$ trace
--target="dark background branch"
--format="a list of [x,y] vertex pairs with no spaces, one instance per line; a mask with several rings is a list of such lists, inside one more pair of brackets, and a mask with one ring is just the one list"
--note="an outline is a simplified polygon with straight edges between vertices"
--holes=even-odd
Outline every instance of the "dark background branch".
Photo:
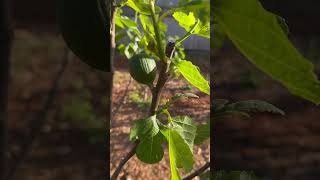
[[59,83],[62,78],[68,63],[69,51],[66,47],[63,61],[59,70],[48,93],[47,97],[44,103],[43,108],[38,112],[30,123],[31,129],[31,133],[29,137],[25,140],[21,146],[21,149],[20,153],[12,164],[8,172],[6,180],[9,180],[14,178],[15,173],[23,163],[26,158],[31,150],[36,139],[41,133],[41,130],[45,124],[47,118],[48,112],[52,106],[57,95],[59,86]]

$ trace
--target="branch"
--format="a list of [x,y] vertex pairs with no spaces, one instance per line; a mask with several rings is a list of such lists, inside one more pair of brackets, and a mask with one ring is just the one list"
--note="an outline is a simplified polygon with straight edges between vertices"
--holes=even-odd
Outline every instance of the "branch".
[[[152,93],[152,101],[149,113],[149,115],[153,115],[156,111],[158,107],[160,99],[161,91],[167,79],[168,75],[164,75],[163,73],[165,72],[166,68],[167,67],[163,68],[163,66],[160,70],[159,77],[156,87],[153,88]],[[125,157],[120,163],[113,174],[111,178],[111,180],[116,180],[116,179],[124,165],[126,164],[126,162],[130,160],[135,154],[136,149],[139,143],[137,140],[134,145],[127,155]],[[161,73],[164,76],[160,76]]]
[[200,168],[196,170],[196,171],[189,175],[183,178],[183,180],[191,180],[195,177],[199,175],[204,172],[204,171],[210,167],[210,162],[208,162]]
[[[150,0],[150,3],[152,15],[152,20],[155,32],[156,39],[160,60],[160,67],[159,74],[156,86],[155,87],[151,87],[152,95],[152,100],[149,112],[149,116],[155,114],[158,108],[160,100],[161,94],[161,92],[165,84],[169,77],[168,69],[170,64],[167,62],[166,55],[162,46],[162,41],[159,28],[158,21],[158,20],[155,13],[155,2],[154,0]],[[134,156],[138,143],[138,141],[136,141],[134,146],[126,156],[120,163],[113,174],[111,178],[111,180],[115,180],[119,174],[121,170],[126,163],[128,161],[129,161],[132,156]],[[110,44],[115,48],[115,23],[116,4],[115,0],[113,0],[112,5],[111,13],[112,17],[112,29],[111,38],[114,42]],[[173,52],[174,48],[172,48]],[[169,54],[173,54],[172,52]]]
[[[107,118],[106,128],[109,132],[106,136],[107,142],[106,147],[110,147],[110,129],[112,121],[112,102],[113,84],[113,74],[114,72],[113,63],[115,55],[116,43],[115,39],[116,33],[115,29],[116,25],[115,26],[116,18],[116,13],[117,9],[116,4],[116,0],[112,0],[111,2],[110,13],[111,26],[110,43],[111,50],[110,55],[110,67],[111,71],[112,72],[108,73],[110,81],[108,85],[108,89],[109,91],[107,97],[109,97],[109,107],[106,108],[106,120]],[[110,170],[110,165],[111,164],[107,163],[105,165],[105,172],[106,176],[110,176],[110,173],[109,168]],[[105,154],[108,155],[110,154],[110,148],[106,148],[106,150]]]
[[59,83],[62,77],[68,63],[68,59],[69,51],[68,49],[65,49],[65,55],[64,60],[53,82],[51,89],[50,89],[46,100],[43,106],[43,109],[38,112],[33,119],[30,124],[31,126],[31,132],[29,140],[24,141],[22,145],[21,144],[21,149],[20,153],[11,167],[9,171],[6,179],[8,180],[13,179],[14,174],[23,162],[31,150],[33,145],[36,138],[40,135],[42,127],[43,127],[46,121],[49,109],[52,107],[53,103],[58,91]]
[[120,162],[118,166],[114,172],[111,178],[111,180],[116,180],[116,179],[121,171],[123,167],[126,163],[126,162],[130,160],[135,154],[136,149],[139,143],[137,140],[134,145],[130,151],[128,153]]
[[[162,90],[165,84],[169,77],[169,73],[167,72],[168,66],[168,65],[166,62],[162,61],[159,62],[161,63],[160,66],[159,75],[156,86],[151,88],[152,94],[152,100],[149,112],[149,116],[155,114],[158,108],[160,100]],[[121,170],[126,163],[128,161],[134,156],[137,146],[139,143],[140,142],[136,141],[134,146],[133,147],[126,156],[120,163],[113,174],[111,178],[111,180],[115,180],[119,174]],[[172,51],[174,50],[173,48]]]

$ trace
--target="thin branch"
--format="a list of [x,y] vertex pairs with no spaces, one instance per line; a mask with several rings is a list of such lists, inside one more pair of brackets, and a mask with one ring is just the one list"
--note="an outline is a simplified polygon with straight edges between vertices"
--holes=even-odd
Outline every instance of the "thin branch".
[[[162,64],[160,65],[159,76],[157,83],[155,87],[151,88],[152,92],[152,100],[149,112],[150,117],[153,113],[154,115],[157,110],[159,105],[161,94],[161,92],[167,80],[168,80],[169,74],[167,71],[168,65],[166,62],[162,61],[161,62]],[[133,147],[126,156],[120,163],[113,174],[111,178],[111,180],[116,180],[116,179],[120,172],[123,167],[126,163],[128,161],[135,155],[135,153],[137,146],[139,143],[140,142],[136,141],[134,146]]]
[[137,140],[134,144],[134,145],[128,153],[120,162],[118,166],[114,172],[111,178],[111,180],[116,180],[116,179],[121,171],[123,167],[131,158],[132,157],[135,155],[136,149],[139,143],[138,142]]
[[183,178],[183,180],[191,180],[195,177],[199,175],[204,172],[204,171],[210,167],[210,162],[208,162],[200,168],[195,171],[191,174]]
[[[161,91],[167,79],[167,75],[165,76],[159,76],[159,78],[156,87],[153,89],[152,94],[152,101],[149,113],[149,115],[153,115],[156,111],[158,107],[159,104]],[[137,140],[134,145],[127,155],[125,157],[120,163],[113,174],[111,178],[111,180],[116,180],[116,179],[123,167],[126,163],[128,161],[135,155],[136,149],[139,143]],[[161,68],[160,72],[161,74],[166,71],[164,70],[167,68]]]
[[179,46],[182,42],[193,34],[197,26],[198,26],[200,22],[198,19],[195,24],[194,24],[190,30],[190,31],[187,32],[183,37],[179,38],[176,42],[176,46]]
[[14,174],[17,170],[23,163],[27,156],[31,150],[36,139],[41,133],[41,130],[45,123],[47,118],[48,112],[52,106],[53,104],[58,91],[59,83],[62,78],[68,63],[69,53],[69,51],[66,47],[65,52],[64,59],[58,72],[48,93],[47,98],[44,104],[42,109],[36,114],[34,118],[31,122],[30,124],[31,128],[31,133],[29,139],[23,142],[20,153],[10,168],[6,179],[8,180],[13,179],[14,175]]
[[152,90],[152,101],[149,113],[149,115],[154,115],[156,112],[158,108],[160,100],[161,94],[161,92],[163,88],[169,77],[169,75],[167,71],[167,63],[166,63],[163,61],[161,61],[158,81],[156,85]]
[[[155,34],[157,42],[157,46],[159,53],[160,59],[161,59],[160,63],[160,67],[159,74],[156,86],[155,87],[151,87],[152,95],[152,100],[149,112],[149,116],[155,114],[158,108],[160,100],[161,94],[161,92],[165,84],[169,77],[168,69],[170,64],[167,61],[166,55],[162,46],[162,40],[160,34],[159,26],[158,24],[158,20],[155,13],[155,1],[151,0],[150,1],[150,3],[152,15],[152,20],[155,32]],[[116,169],[112,176],[111,180],[115,180],[119,174],[121,170],[128,160],[129,161],[134,155],[138,144],[137,140],[134,146],[126,156],[126,158],[122,160]],[[113,47],[115,48],[115,18],[116,8],[116,4],[115,0],[113,0],[112,5],[111,13],[112,17],[112,30],[111,37],[114,41],[114,42],[112,42]],[[172,52],[174,49],[173,47]]]
[[[106,147],[106,151],[105,153],[107,156],[111,154],[110,151],[110,130],[112,122],[112,97],[111,99],[113,92],[113,79],[114,69],[113,64],[115,55],[116,43],[115,38],[116,40],[116,29],[115,31],[116,25],[116,18],[117,8],[116,0],[112,0],[111,2],[110,13],[111,26],[110,43],[110,47],[111,51],[110,56],[110,65],[111,71],[112,72],[108,73],[110,77],[109,76],[110,81],[108,85],[109,95],[108,93],[109,101],[109,106],[106,110],[107,128],[106,128],[109,132],[107,133],[106,140],[107,142]],[[106,177],[110,176],[110,164],[108,161],[105,165],[105,171]],[[105,159],[111,159],[109,158],[111,157],[107,158]]]

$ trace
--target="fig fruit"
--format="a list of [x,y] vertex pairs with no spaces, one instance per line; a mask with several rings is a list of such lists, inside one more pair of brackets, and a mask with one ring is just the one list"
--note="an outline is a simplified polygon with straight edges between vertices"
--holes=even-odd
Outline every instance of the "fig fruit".
[[143,54],[139,54],[132,56],[129,60],[129,71],[132,77],[138,82],[142,84],[151,85],[153,82],[156,76],[156,72],[157,70],[156,65],[156,61],[150,56],[146,54],[142,53]]

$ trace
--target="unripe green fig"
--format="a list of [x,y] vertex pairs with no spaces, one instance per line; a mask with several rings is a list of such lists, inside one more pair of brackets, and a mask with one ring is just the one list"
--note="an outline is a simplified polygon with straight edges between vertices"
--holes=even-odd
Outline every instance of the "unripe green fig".
[[142,84],[151,85],[153,82],[156,76],[156,72],[157,70],[156,66],[156,62],[153,58],[146,54],[142,53],[143,54],[139,54],[132,56],[129,60],[129,71],[132,77],[138,82]]
[[64,39],[67,45],[73,52],[76,55],[84,62],[90,66],[97,69],[104,71],[110,71],[110,65],[108,52],[110,47],[110,42],[107,35],[110,30],[107,26],[110,23],[107,17],[106,2],[105,0],[60,0],[59,13],[59,20],[61,32]]

